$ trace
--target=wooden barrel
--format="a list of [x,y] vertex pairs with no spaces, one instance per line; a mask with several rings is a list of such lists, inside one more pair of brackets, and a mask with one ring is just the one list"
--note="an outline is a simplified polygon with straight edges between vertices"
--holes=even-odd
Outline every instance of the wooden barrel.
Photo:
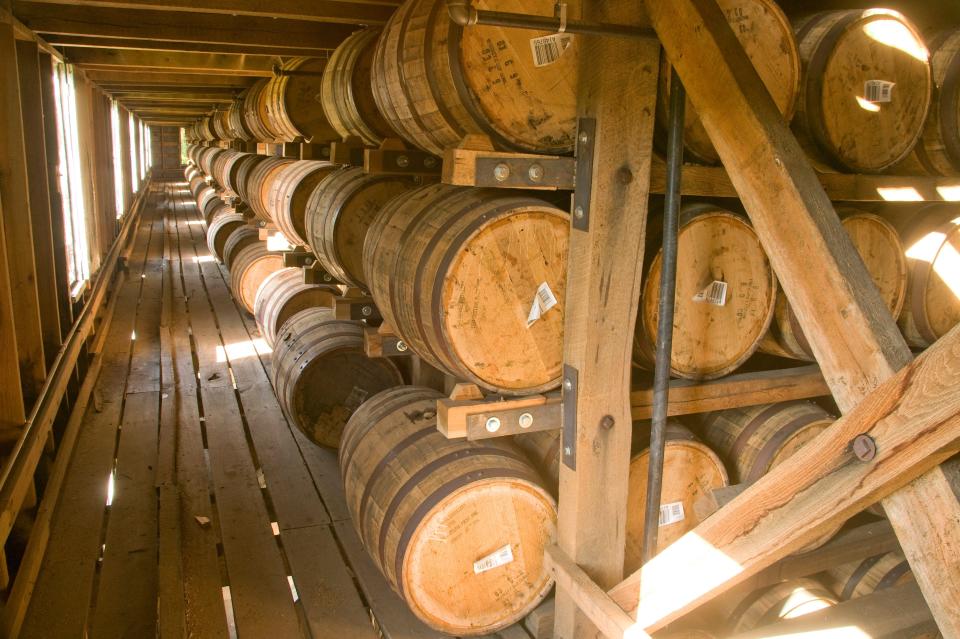
[[203,212],[205,224],[209,227],[211,222],[221,216],[236,213],[235,209],[218,198],[211,202]]
[[217,157],[227,152],[226,150],[216,147],[209,147],[202,152],[199,157],[199,166],[205,175],[213,177],[214,173],[213,165]]
[[191,178],[189,185],[189,188],[196,201],[198,200],[201,193],[205,188],[210,188],[202,174],[201,175],[198,169],[198,174]]
[[237,228],[227,235],[227,239],[223,247],[222,254],[222,261],[229,271],[230,270],[237,255],[245,248],[251,244],[259,242],[259,233],[258,229],[248,224],[246,224]]
[[227,241],[233,232],[246,224],[246,220],[243,216],[232,211],[232,209],[226,208],[223,214],[214,217],[207,227],[207,244],[210,252],[218,261],[223,261],[224,251]]
[[249,172],[244,189],[246,196],[245,200],[259,220],[269,223],[274,222],[270,207],[270,194],[273,182],[284,168],[297,161],[292,159],[268,156],[265,160],[258,163]]
[[276,134],[276,139],[291,142],[301,138],[308,142],[340,140],[340,136],[328,121],[321,102],[321,80],[328,59],[321,58],[297,57],[286,61],[280,69],[280,74],[272,78],[264,88],[263,104],[266,109],[267,118],[264,123]]
[[273,132],[263,118],[266,109],[262,105],[264,98],[265,88],[270,79],[263,78],[250,87],[245,95],[242,108],[244,121],[253,138],[262,142],[276,142]]
[[733,608],[728,615],[729,633],[744,632],[783,620],[796,618],[837,604],[837,600],[829,590],[818,581],[811,578],[800,578],[786,581],[755,591]]
[[198,121],[198,133],[201,140],[208,142],[215,141],[217,138],[213,130],[210,116],[205,116]]
[[357,136],[367,145],[379,146],[384,138],[396,135],[378,109],[371,86],[372,63],[378,39],[382,31],[380,27],[372,27],[354,33],[339,45],[329,59],[323,74],[321,86],[321,99],[325,113],[330,124],[342,138]]
[[524,394],[552,389],[559,384],[562,366],[562,333],[569,223],[567,214],[542,200],[527,195],[507,194],[500,190],[431,185],[400,195],[383,208],[368,233],[364,248],[364,270],[373,296],[386,321],[418,355],[435,367],[476,384],[506,394]]
[[232,140],[232,132],[229,127],[227,116],[228,114],[226,109],[216,109],[210,117],[211,127],[217,139],[222,140]]
[[[681,424],[670,420],[667,425],[663,475],[664,480],[661,496],[661,515],[657,549],[662,550],[701,523],[694,505],[711,494],[712,490],[729,485],[726,468],[718,456]],[[639,422],[634,425],[633,450],[628,476],[628,498],[624,573],[629,574],[640,568],[644,530],[644,514],[646,505],[650,422]],[[541,431],[517,436],[513,439],[542,473],[549,487],[558,488],[561,438],[560,431]]]
[[264,280],[256,294],[254,304],[254,316],[258,327],[264,339],[270,347],[274,347],[277,332],[290,317],[307,308],[320,307],[333,308],[334,296],[339,292],[335,287],[307,284],[303,280],[303,272],[301,268],[287,267],[274,272]]
[[421,620],[441,632],[461,637],[486,634],[511,625],[533,610],[552,588],[552,577],[544,562],[544,549],[556,536],[556,504],[550,494],[539,485],[540,479],[521,452],[501,438],[474,442],[461,439],[448,440],[436,430],[436,401],[443,396],[430,389],[405,386],[384,391],[366,401],[354,414],[343,433],[339,457],[347,503],[354,524],[368,552],[389,583]]
[[894,551],[838,566],[827,570],[825,582],[842,601],[861,597],[882,590],[916,580],[907,561],[902,552]]
[[243,109],[244,101],[241,97],[232,102],[228,110],[228,114],[227,118],[231,134],[236,139],[246,141],[252,140],[254,136],[250,131],[243,116]]
[[929,54],[917,29],[901,13],[884,9],[827,11],[812,15],[797,24],[797,37],[803,68],[800,97],[794,122],[796,130],[815,156],[841,169],[865,173],[882,172],[904,159],[914,147],[921,136],[930,103],[932,84]]
[[909,271],[905,304],[899,320],[900,327],[908,343],[913,347],[922,348],[930,345],[960,322],[960,208],[955,204],[937,204],[924,207],[908,222],[901,227]]
[[272,273],[283,268],[283,259],[280,253],[269,251],[266,246],[266,242],[258,241],[250,244],[242,249],[235,255],[229,268],[231,292],[239,304],[249,313],[253,313],[256,293],[261,283]]
[[302,310],[291,316],[278,331],[272,358],[273,384],[278,398],[289,421],[298,427],[310,440],[319,445],[335,448],[340,445],[341,435],[351,414],[368,398],[383,390],[402,384],[402,376],[388,358],[367,358],[363,349],[363,327],[361,323],[334,319],[332,309],[314,307]]
[[[443,0],[407,0],[393,15],[381,35],[373,60],[372,84],[377,105],[391,127],[412,144],[436,154],[459,143],[466,134],[487,134],[499,149],[562,154],[573,149],[576,120],[577,36],[479,25],[463,29],[450,21]],[[475,8],[551,16],[554,6],[553,0],[500,0],[495,3],[483,0]]]
[[328,176],[312,192],[306,205],[305,232],[304,238],[325,270],[341,282],[365,290],[369,288],[363,269],[363,250],[365,239],[376,215],[393,198],[418,186],[419,179],[397,175],[365,174],[362,168],[344,168]]
[[229,192],[235,193],[230,183],[230,175],[236,165],[246,154],[231,150],[227,150],[216,159],[213,164],[213,177],[220,187]]
[[[855,209],[839,208],[838,212],[843,218],[842,223],[874,281],[884,302],[894,318],[899,317],[906,295],[908,267],[903,245],[895,228],[881,217]],[[814,361],[813,352],[796,316],[785,295],[781,294],[777,299],[774,320],[767,335],[761,345],[763,351],[771,354],[803,360]]]
[[[790,121],[793,115],[799,90],[801,71],[800,57],[792,25],[774,0],[720,0],[718,4],[786,121]],[[720,159],[692,104],[687,98],[685,110],[684,141],[686,152],[690,158],[700,162],[711,164],[719,163]],[[670,88],[670,63],[663,55],[661,66],[657,108],[657,121],[664,129],[668,120]],[[659,134],[665,139],[665,129]]]
[[213,188],[208,186],[200,191],[200,193],[197,199],[197,207],[203,216],[205,221],[208,221],[208,215],[212,213],[217,204],[222,203],[217,193]]
[[188,164],[184,170],[184,176],[188,183],[192,183],[194,179],[198,177],[202,180],[201,174],[199,170],[193,163]]
[[[691,379],[714,379],[730,373],[739,367],[756,351],[772,320],[777,294],[776,277],[754,229],[745,217],[709,204],[695,204],[682,208],[680,219],[671,372],[673,376]],[[658,251],[647,270],[642,292],[634,342],[634,364],[646,368],[653,367],[659,308],[658,303],[662,253]]]
[[246,190],[247,185],[255,168],[261,163],[267,160],[270,156],[255,154],[243,154],[231,170],[229,177],[230,186],[232,190],[236,192],[243,201],[249,203],[250,197]]
[[308,201],[318,184],[337,169],[338,165],[325,161],[304,160],[293,162],[282,167],[276,174],[271,183],[268,199],[270,216],[276,225],[290,243],[294,245],[306,245],[305,215]]

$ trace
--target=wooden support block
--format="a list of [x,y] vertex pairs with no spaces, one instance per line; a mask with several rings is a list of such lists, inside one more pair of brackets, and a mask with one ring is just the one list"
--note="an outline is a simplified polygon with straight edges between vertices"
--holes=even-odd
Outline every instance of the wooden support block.
[[314,255],[303,248],[298,246],[292,250],[283,252],[283,267],[307,268],[311,267],[316,261]]
[[335,285],[340,283],[322,267],[317,261],[313,261],[309,266],[303,265],[304,284],[328,284]]
[[524,627],[533,639],[553,639],[554,613],[554,609],[555,603],[552,597],[543,602],[535,609],[525,617],[522,623]]
[[466,186],[501,188],[521,188],[539,190],[572,190],[574,186],[575,159],[568,157],[561,157],[545,155],[499,152],[488,150],[478,150],[459,148],[451,148],[444,153],[442,181],[447,184]]
[[386,174],[436,176],[441,174],[442,162],[440,158],[424,151],[408,148],[400,141],[396,139],[386,139],[378,149],[365,149],[364,154],[364,172],[370,174]]
[[[806,366],[797,368],[737,374],[711,381],[671,380],[669,393],[668,416],[686,415],[731,408],[781,402],[830,395],[830,390],[817,366]],[[631,405],[632,417],[636,420],[652,418],[653,389],[642,389],[631,392]]]
[[330,160],[331,156],[331,141],[318,141],[314,142],[304,142],[297,144],[284,144],[284,157],[292,157],[299,160]]
[[337,319],[359,321],[364,320],[370,322],[379,322],[383,319],[372,298],[368,296],[358,297],[351,297],[343,296],[334,299],[334,314]]
[[383,357],[409,356],[411,354],[407,345],[400,337],[390,331],[381,333],[382,323],[381,327],[367,326],[364,330],[364,349],[367,356],[372,358]]
[[464,400],[446,399],[438,400],[437,429],[448,438],[466,438],[472,440],[515,435],[530,432],[559,429],[561,425],[562,404],[559,392],[515,398],[492,395],[482,399],[468,399]]
[[373,147],[367,147],[359,137],[352,136],[343,141],[331,143],[329,160],[337,164],[352,166],[363,166],[364,162],[364,153],[366,149],[370,149]]
[[458,401],[475,400],[482,400],[484,395],[481,389],[475,384],[464,382],[460,382],[455,384],[448,396],[450,400]]

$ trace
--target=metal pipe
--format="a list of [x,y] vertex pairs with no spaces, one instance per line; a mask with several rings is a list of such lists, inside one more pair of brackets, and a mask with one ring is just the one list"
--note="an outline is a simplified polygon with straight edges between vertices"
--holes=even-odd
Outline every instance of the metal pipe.
[[659,308],[655,355],[653,405],[648,467],[648,478],[642,552],[642,561],[646,564],[656,553],[660,514],[671,359],[676,281],[680,194],[680,181],[682,168],[685,91],[675,70],[672,70],[668,125],[666,189],[664,208]]
[[590,22],[579,20],[564,20],[558,16],[552,17],[483,10],[478,10],[472,6],[470,0],[447,0],[448,13],[451,21],[460,26],[469,26],[478,25],[580,34],[589,35],[602,35],[633,38],[651,38],[656,37],[654,30],[631,26]]

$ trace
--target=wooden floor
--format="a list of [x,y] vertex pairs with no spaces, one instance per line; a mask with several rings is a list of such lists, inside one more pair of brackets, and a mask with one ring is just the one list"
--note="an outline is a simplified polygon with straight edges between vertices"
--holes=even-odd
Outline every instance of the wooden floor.
[[[251,318],[239,309],[229,294],[228,276],[208,253],[202,222],[185,183],[152,183],[133,242],[127,273],[120,278],[100,376],[84,421],[52,523],[50,541],[21,635],[28,638],[175,637],[299,637],[361,639],[383,636],[398,639],[442,636],[419,623],[395,596],[365,554],[348,518],[334,452],[313,446],[285,421],[269,382],[270,356]],[[529,636],[516,625],[499,635],[511,639]]]

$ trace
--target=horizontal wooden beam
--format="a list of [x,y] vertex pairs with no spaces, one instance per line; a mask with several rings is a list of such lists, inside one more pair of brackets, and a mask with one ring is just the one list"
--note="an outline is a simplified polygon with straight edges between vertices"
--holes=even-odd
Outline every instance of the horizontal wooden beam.
[[186,42],[178,41],[162,41],[63,34],[49,34],[50,45],[58,46],[144,50],[239,54],[274,56],[316,56],[321,50],[310,48],[302,48],[279,46],[266,46],[250,44],[245,42],[227,43]]
[[89,68],[96,68],[100,70],[125,69],[135,69],[139,72],[162,71],[221,73],[268,77],[272,75],[273,60],[269,56],[153,51],[143,51],[124,49],[101,49],[85,47],[64,47],[62,50],[66,61]]
[[337,24],[319,25],[315,22],[243,16],[199,14],[181,14],[165,11],[116,9],[30,2],[14,3],[14,14],[28,27],[46,38],[48,34],[65,34],[163,41],[216,43],[233,43],[242,42],[267,46],[309,48],[323,50],[333,49],[357,28],[353,25]]
[[217,94],[187,93],[183,95],[170,94],[128,93],[112,93],[123,105],[158,105],[165,104],[174,105],[181,104],[185,105],[230,103],[234,97],[230,94]]
[[[612,597],[621,607],[635,615],[638,627],[650,633],[816,539],[827,530],[911,482],[960,450],[960,327],[955,328],[907,366],[881,384],[860,403],[808,444],[610,591]],[[855,439],[876,452],[854,455]]]
[[137,89],[144,87],[154,90],[161,86],[185,88],[190,87],[200,88],[213,87],[246,88],[255,83],[257,79],[252,77],[209,74],[169,73],[159,73],[147,74],[135,71],[113,70],[109,71],[95,70],[85,71],[88,78],[109,92],[112,87],[123,88],[124,84]]
[[[89,7],[177,12],[185,14],[206,13],[211,14],[251,16],[331,23],[360,24],[384,24],[398,5],[398,0],[345,1],[341,0],[273,0],[268,3],[251,0],[74,0],[71,4]],[[40,3],[54,3],[58,0],[33,0]]]

